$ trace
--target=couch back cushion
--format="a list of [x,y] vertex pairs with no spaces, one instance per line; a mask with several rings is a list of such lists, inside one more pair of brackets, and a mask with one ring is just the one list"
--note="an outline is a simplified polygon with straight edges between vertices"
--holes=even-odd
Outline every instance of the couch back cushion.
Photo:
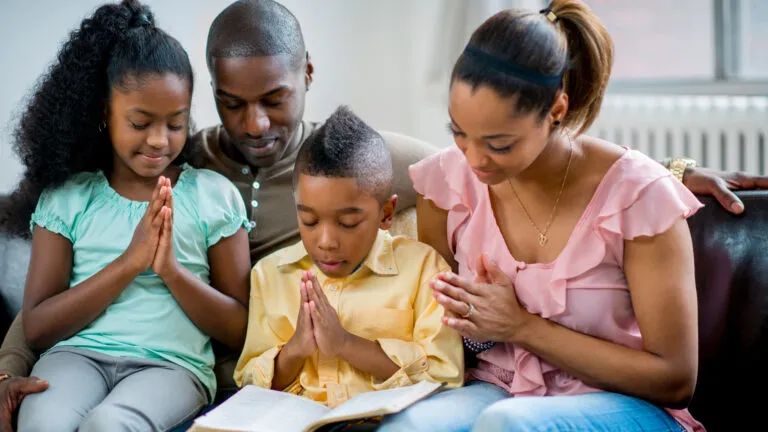
[[[689,220],[694,247],[699,308],[700,358],[697,389],[689,411],[711,431],[724,430],[738,430],[750,420],[764,425],[764,396],[762,392],[768,383],[768,192],[739,192],[747,211],[739,217],[726,212],[713,198],[698,197],[706,206]],[[755,396],[748,396],[754,391]]]

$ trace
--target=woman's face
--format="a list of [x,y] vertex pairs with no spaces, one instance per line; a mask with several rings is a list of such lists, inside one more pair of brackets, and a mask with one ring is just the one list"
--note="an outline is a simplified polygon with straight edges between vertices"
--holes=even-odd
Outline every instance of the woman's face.
[[162,174],[171,162],[179,156],[186,142],[188,129],[191,99],[190,84],[187,79],[174,74],[169,73],[161,75],[150,75],[139,80],[129,80],[124,88],[114,87],[111,93],[107,123],[113,148],[115,169],[120,169],[120,164],[141,177],[156,177]]
[[451,87],[449,104],[450,130],[458,147],[463,153],[478,179],[485,184],[492,185],[500,183],[516,176],[527,169],[538,157],[546,147],[551,129],[549,121],[542,121],[537,113],[515,114],[515,98],[504,98],[487,86],[481,86],[475,89],[470,85],[461,81],[454,81]]

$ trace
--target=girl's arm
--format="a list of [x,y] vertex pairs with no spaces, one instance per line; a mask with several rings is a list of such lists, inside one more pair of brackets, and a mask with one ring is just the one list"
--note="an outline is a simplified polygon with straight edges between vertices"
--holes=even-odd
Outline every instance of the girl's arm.
[[33,348],[40,350],[46,349],[81,330],[97,318],[141,272],[150,267],[156,251],[164,214],[168,211],[163,205],[165,198],[170,192],[170,188],[163,188],[159,182],[145,213],[135,231],[130,245],[120,257],[86,280],[69,289],[73,260],[73,245],[67,238],[39,226],[34,228],[31,258],[25,290],[22,311],[26,339]]
[[123,290],[140,272],[128,259],[119,258],[85,281],[69,289],[73,258],[73,247],[69,240],[44,228],[36,226],[33,232],[31,259],[25,289],[22,312],[25,336],[30,346],[37,350],[44,350],[80,331],[98,317],[120,294]]
[[[240,228],[234,235],[222,239],[208,250],[211,278],[211,286],[205,283],[181,265],[175,265],[174,270],[167,274],[160,274],[170,291],[184,311],[200,330],[239,352],[242,348],[245,339],[248,316],[249,278],[251,268],[248,235],[244,228]],[[159,255],[163,247],[161,239],[161,245],[158,249]]]

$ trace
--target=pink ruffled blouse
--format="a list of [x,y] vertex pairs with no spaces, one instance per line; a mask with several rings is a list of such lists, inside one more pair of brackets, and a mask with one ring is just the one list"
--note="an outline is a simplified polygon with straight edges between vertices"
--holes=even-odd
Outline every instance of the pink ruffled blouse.
[[[627,283],[623,270],[623,240],[663,233],[681,218],[688,218],[704,205],[661,165],[639,152],[628,149],[605,174],[561,254],[551,264],[519,262],[510,254],[493,213],[488,187],[477,179],[459,149],[452,146],[410,167],[410,175],[417,192],[448,212],[447,233],[461,276],[474,277],[472,266],[483,252],[487,252],[509,276],[514,283],[519,302],[529,311],[576,331],[637,349],[642,349],[643,343],[631,302]],[[481,380],[500,386],[516,396],[573,395],[599,391],[518,346],[511,344],[496,344],[493,348],[479,354],[477,368],[468,370],[468,378]],[[667,410],[687,431],[703,431],[704,427],[685,410]]]

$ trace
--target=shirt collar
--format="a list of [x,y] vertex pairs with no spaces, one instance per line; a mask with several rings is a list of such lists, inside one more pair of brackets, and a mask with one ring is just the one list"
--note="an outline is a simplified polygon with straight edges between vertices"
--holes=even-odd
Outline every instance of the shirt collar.
[[[398,268],[394,257],[393,240],[388,231],[383,230],[379,230],[375,241],[368,255],[362,264],[376,274],[384,276],[390,276],[399,274]],[[302,242],[298,243],[283,250],[282,255],[278,263],[279,267],[296,264],[304,260],[310,260],[307,252]]]
[[[285,168],[293,166],[299,149],[309,133],[315,129],[314,124],[310,122],[302,121],[298,126],[292,138],[288,144],[283,157],[270,167],[260,169],[258,173],[269,178],[273,173],[283,171]],[[226,136],[226,131],[222,125],[218,125],[215,130],[216,140],[208,143],[209,150],[214,156],[222,161],[226,167],[235,172],[239,172],[244,168],[252,169],[245,164],[230,157],[223,151],[222,146],[224,139],[231,139]]]

